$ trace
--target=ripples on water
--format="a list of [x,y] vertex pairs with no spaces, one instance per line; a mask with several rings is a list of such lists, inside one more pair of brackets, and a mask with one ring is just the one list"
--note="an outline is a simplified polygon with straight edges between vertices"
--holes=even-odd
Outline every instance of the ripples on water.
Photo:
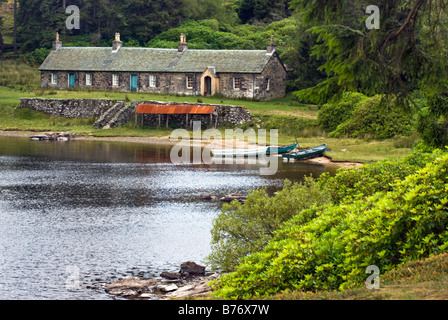
[[100,284],[125,276],[155,277],[162,271],[178,271],[181,262],[191,260],[201,264],[210,251],[210,232],[213,218],[220,212],[221,202],[200,202],[197,197],[203,193],[214,193],[221,197],[232,192],[246,192],[265,185],[271,193],[282,187],[285,177],[295,182],[312,173],[316,176],[326,171],[326,166],[281,163],[275,176],[260,176],[258,165],[195,165],[191,164],[175,165],[169,161],[169,146],[104,142],[36,142],[21,138],[0,138],[0,299],[112,299],[101,288]]

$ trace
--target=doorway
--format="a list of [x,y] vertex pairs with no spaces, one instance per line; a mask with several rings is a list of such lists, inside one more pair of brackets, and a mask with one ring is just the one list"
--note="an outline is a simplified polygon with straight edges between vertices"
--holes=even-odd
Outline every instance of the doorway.
[[137,91],[137,75],[131,75],[131,91]]
[[69,76],[68,83],[70,88],[74,88],[75,86],[75,75],[74,73],[70,73]]
[[204,96],[211,96],[212,94],[211,81],[211,77],[207,76],[204,79],[204,83],[205,87]]

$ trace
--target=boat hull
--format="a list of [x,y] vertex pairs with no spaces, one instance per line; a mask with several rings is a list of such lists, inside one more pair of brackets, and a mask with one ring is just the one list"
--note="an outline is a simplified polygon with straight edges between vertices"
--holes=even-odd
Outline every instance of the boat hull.
[[296,148],[297,144],[296,142],[295,144],[283,146],[275,147],[260,147],[244,149],[212,149],[212,153],[214,157],[253,157],[266,155],[273,154],[283,154],[288,152]]
[[282,156],[283,158],[297,160],[309,159],[312,158],[322,156],[327,149],[327,148],[326,144],[321,145],[310,149],[284,154]]

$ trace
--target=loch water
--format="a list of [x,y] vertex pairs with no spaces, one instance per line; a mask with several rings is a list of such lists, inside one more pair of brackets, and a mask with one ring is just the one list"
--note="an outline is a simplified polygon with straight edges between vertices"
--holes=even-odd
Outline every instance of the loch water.
[[101,285],[122,277],[135,276],[146,278],[157,278],[162,271],[178,271],[181,262],[192,261],[201,264],[210,252],[210,232],[213,220],[221,210],[222,202],[201,201],[198,196],[205,193],[217,194],[218,198],[234,192],[245,193],[252,189],[266,187],[271,194],[282,187],[285,179],[300,181],[311,174],[315,177],[327,171],[334,172],[334,167],[304,163],[285,163],[279,160],[277,173],[273,175],[260,175],[260,164],[173,164],[170,159],[171,145],[96,141],[43,142],[21,137],[0,137],[0,299],[29,300],[49,299],[68,300],[100,300],[115,299],[105,292]]

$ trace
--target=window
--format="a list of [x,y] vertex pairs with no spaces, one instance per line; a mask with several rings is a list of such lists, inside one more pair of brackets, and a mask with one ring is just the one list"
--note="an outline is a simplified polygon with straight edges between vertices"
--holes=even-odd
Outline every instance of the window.
[[156,76],[154,75],[150,75],[149,78],[149,86],[152,88],[156,87]]
[[270,79],[268,78],[266,78],[266,91],[269,91],[270,89]]
[[57,75],[56,73],[52,73],[51,76],[51,84],[55,85],[56,83],[57,85]]
[[90,73],[86,73],[86,84],[87,86],[91,86],[92,84],[92,74]]
[[193,85],[194,81],[193,76],[187,76],[186,81],[187,89],[193,89]]
[[241,87],[241,79],[239,78],[233,78],[233,89],[235,90],[239,90]]
[[112,79],[112,85],[114,86],[118,86],[119,84],[119,76],[117,74],[113,74]]

